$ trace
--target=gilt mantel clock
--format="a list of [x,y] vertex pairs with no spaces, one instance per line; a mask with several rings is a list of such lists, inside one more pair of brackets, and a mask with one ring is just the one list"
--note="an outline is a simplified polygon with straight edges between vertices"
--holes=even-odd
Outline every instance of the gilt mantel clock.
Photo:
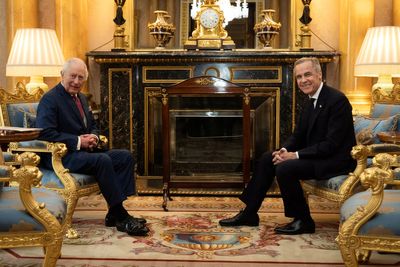
[[220,8],[219,5],[215,4],[216,0],[205,0],[197,14],[195,18],[195,29],[192,33],[192,36],[184,43],[184,48],[189,49],[234,49],[235,45],[232,39],[228,35],[227,31],[223,28],[224,16],[223,12]]

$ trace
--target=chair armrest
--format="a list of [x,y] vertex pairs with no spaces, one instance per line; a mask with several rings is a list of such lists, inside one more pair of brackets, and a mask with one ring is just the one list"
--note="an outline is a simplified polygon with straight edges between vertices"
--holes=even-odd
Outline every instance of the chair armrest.
[[392,144],[372,144],[370,145],[358,145],[354,146],[351,152],[351,156],[357,161],[357,164],[355,170],[349,174],[348,178],[344,181],[339,190],[339,194],[345,196],[344,199],[347,199],[352,193],[355,189],[357,185],[359,185],[361,173],[367,168],[368,163],[368,159],[375,156],[380,153],[384,152],[390,154],[400,153],[400,145]]
[[12,142],[9,143],[9,151],[12,152],[19,151],[17,152],[23,151],[27,151],[32,152],[41,153],[45,152],[50,153],[52,152],[50,148],[53,143],[45,141],[39,140],[32,140],[32,141]]
[[108,141],[107,137],[103,135],[99,135],[99,141],[97,147],[99,149],[106,149],[108,146]]
[[[17,168],[13,166],[7,166],[9,171],[9,182],[18,182],[19,192],[19,196],[21,201],[28,213],[41,223],[45,227],[47,231],[56,232],[62,231],[61,225],[57,218],[46,209],[45,204],[37,202],[32,193],[32,188],[40,185],[42,174],[38,167],[29,165],[23,166]],[[26,154],[26,158],[31,157],[30,161],[35,161],[35,153]]]

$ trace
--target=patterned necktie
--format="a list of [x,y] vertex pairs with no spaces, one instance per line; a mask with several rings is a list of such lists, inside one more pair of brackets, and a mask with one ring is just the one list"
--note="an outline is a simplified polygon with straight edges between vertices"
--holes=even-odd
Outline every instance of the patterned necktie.
[[81,116],[83,118],[85,117],[83,107],[81,102],[79,98],[76,95],[72,96],[72,97],[76,105],[77,106]]

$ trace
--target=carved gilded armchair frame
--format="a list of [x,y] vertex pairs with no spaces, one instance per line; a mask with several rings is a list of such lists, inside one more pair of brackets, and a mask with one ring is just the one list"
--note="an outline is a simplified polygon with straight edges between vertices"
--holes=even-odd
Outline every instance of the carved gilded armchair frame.
[[[389,184],[400,186],[400,180],[394,180],[395,175],[394,168],[400,167],[399,158],[397,155],[393,155],[386,153],[380,153],[375,156],[373,160],[373,166],[364,170],[360,176],[360,180],[363,186],[367,187],[371,191],[371,195],[366,205],[360,206],[357,209],[352,215],[340,224],[339,230],[339,234],[336,240],[339,245],[343,260],[346,266],[357,267],[359,261],[364,262],[368,261],[372,251],[383,251],[387,252],[400,253],[400,236],[392,236],[388,235],[384,236],[377,234],[360,234],[360,228],[376,215],[383,202],[385,195],[385,186]],[[381,222],[379,227],[385,227]]]
[[27,152],[16,156],[16,164],[20,166],[19,168],[9,165],[0,165],[3,174],[0,178],[0,182],[13,182],[18,184],[18,190],[21,201],[27,212],[39,222],[45,228],[42,231],[34,230],[11,231],[7,232],[0,232],[0,248],[24,247],[43,246],[45,255],[42,266],[47,267],[51,267],[56,266],[56,263],[61,254],[61,250],[65,228],[65,220],[62,224],[46,207],[45,204],[37,202],[32,193],[32,188],[39,185],[42,177],[40,170],[35,166],[40,160],[36,154]]

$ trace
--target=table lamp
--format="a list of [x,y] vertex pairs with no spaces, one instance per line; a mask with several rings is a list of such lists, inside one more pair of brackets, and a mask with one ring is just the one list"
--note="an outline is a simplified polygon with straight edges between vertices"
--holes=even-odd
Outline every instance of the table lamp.
[[64,57],[55,31],[51,29],[37,28],[26,28],[17,30],[14,38],[6,66],[6,76],[14,76],[25,77],[30,76],[30,82],[25,85],[27,91],[32,94],[36,92],[39,88],[45,91],[48,91],[48,86],[43,82],[43,77],[59,77],[64,61]]
[[355,71],[354,75],[360,77],[378,77],[378,82],[372,86],[372,91],[379,88],[386,91],[391,91],[393,87],[392,77],[400,77],[400,27],[396,26],[383,26],[379,27],[375,27],[369,28],[363,42],[355,64]]

